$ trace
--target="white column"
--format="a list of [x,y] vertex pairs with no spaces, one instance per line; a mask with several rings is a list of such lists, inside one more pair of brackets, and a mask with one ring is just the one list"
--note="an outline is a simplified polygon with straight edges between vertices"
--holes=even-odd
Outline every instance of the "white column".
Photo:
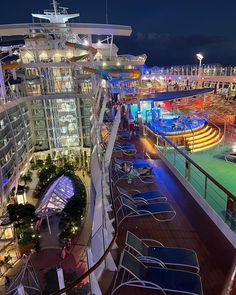
[[24,288],[22,284],[21,283],[18,287],[17,285],[17,295],[26,295]]
[[[57,271],[57,275],[59,287],[59,290],[63,289],[64,288],[65,288],[64,276],[62,268],[59,268],[55,271]],[[62,293],[62,295],[66,295],[66,293]]]

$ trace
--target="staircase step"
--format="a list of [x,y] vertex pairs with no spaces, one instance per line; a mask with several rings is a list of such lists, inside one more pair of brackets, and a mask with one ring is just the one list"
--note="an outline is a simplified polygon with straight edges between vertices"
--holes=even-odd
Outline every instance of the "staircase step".
[[192,145],[189,145],[189,149],[194,149],[199,147],[206,146],[212,143],[213,142],[214,142],[218,141],[221,135],[221,134],[216,135],[218,136],[213,137],[208,140]]
[[166,135],[167,137],[171,139],[180,137],[183,138],[183,137],[186,138],[191,137],[193,134],[193,132],[196,132],[197,135],[199,132],[203,132],[204,128],[208,128],[208,126],[206,125],[202,126],[200,126],[191,131],[192,130],[184,130],[181,132],[176,131],[176,133],[173,131],[174,134],[170,134]]
[[203,146],[198,148],[194,148],[194,150],[189,150],[192,152],[197,152],[207,149],[211,148],[217,145],[221,142],[223,138],[223,134],[221,134],[220,139],[217,141],[212,143],[207,146]]
[[199,138],[194,138],[190,140],[187,140],[186,144],[189,145],[195,144],[206,141],[212,138],[218,134],[219,134],[219,131],[215,129],[211,130],[211,133],[209,133],[203,134],[205,135]]
[[186,137],[184,134],[185,139],[188,140],[186,139],[191,139],[193,137],[193,133],[194,133],[195,138],[196,136],[200,136],[201,134],[205,134],[204,133],[209,131],[210,129],[211,131],[211,127],[209,125],[205,125],[204,127],[196,131],[192,130],[194,131],[192,132],[187,134]]

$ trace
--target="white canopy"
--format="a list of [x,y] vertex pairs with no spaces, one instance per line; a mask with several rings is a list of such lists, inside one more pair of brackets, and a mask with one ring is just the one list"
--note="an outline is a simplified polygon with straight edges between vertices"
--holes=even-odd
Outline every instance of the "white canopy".
[[74,189],[72,181],[68,176],[62,175],[62,176],[55,180],[48,189],[36,210],[37,217],[38,216],[42,218],[59,213],[63,210],[67,202],[70,198],[74,196]]

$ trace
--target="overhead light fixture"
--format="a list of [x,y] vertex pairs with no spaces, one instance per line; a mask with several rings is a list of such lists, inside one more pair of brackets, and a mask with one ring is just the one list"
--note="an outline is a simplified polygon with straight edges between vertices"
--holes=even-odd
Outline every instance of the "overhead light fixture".
[[84,41],[84,45],[88,46],[89,44],[88,40],[86,38]]
[[197,53],[199,54],[196,54],[198,60],[202,60],[204,58],[202,54],[201,53]]

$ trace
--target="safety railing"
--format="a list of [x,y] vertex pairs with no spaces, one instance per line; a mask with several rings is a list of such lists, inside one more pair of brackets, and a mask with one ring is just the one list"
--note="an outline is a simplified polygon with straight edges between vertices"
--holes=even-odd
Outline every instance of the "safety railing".
[[[190,66],[177,66],[169,68],[164,68],[150,69],[149,73],[152,75],[176,75],[183,76],[181,75],[188,76],[197,76],[198,74],[198,66],[194,65]],[[210,65],[203,65],[202,68],[202,74],[205,76],[235,76],[236,74],[236,67],[225,67]]]
[[215,179],[196,163],[187,155],[167,138],[162,134],[156,131],[158,140],[158,147],[159,151],[165,158],[185,179],[195,190],[209,205],[226,224],[230,227],[232,231],[236,232],[236,197]]
[[[110,243],[106,249],[105,249],[104,253],[98,261],[90,268],[86,271],[78,278],[64,288],[53,293],[52,294],[52,295],[56,295],[63,294],[79,286],[83,286],[83,282],[90,277],[91,274],[98,269],[101,264],[104,263],[108,255],[111,251],[114,245],[117,238],[118,232],[118,226],[116,213],[113,209],[114,227],[114,234],[112,239]],[[111,171],[111,165],[109,168],[109,183],[110,189],[112,209],[114,206],[112,194],[112,190]],[[92,240],[101,229],[102,231],[101,227],[94,234],[91,238]],[[87,294],[89,293],[84,293]]]

